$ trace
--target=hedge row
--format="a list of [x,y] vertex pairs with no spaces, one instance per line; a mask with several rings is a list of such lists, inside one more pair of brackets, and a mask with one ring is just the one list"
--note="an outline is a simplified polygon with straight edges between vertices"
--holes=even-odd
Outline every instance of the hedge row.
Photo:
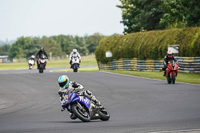
[[[185,57],[191,57],[200,56],[200,28],[198,27],[193,27],[191,28],[173,29],[169,30],[165,30],[153,31],[143,32],[133,33],[126,35],[115,35],[102,39],[97,47],[95,52],[96,58],[98,62],[106,63],[114,59],[127,58],[131,59],[132,58],[137,58],[142,60],[145,59],[162,59],[166,54],[169,45],[179,44],[180,46],[179,51],[180,49],[178,56]],[[105,55],[106,51],[111,51],[114,57],[110,58],[106,58]]]

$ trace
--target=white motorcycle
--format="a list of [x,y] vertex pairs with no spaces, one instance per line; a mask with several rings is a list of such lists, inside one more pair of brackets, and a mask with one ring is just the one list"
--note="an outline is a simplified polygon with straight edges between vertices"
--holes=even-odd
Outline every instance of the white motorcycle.
[[78,72],[79,65],[80,61],[78,57],[73,57],[72,60],[72,65],[71,63],[73,71],[74,72]]
[[31,70],[33,67],[35,63],[34,59],[29,59],[28,61],[29,69]]

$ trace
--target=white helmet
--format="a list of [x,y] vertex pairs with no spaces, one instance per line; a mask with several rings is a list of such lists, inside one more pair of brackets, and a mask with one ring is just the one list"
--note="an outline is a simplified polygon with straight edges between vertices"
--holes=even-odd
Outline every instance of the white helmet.
[[77,51],[77,49],[73,49],[73,52],[76,53]]
[[172,50],[170,48],[167,53],[168,54],[173,54]]
[[33,56],[32,54],[31,58],[35,58],[34,54]]

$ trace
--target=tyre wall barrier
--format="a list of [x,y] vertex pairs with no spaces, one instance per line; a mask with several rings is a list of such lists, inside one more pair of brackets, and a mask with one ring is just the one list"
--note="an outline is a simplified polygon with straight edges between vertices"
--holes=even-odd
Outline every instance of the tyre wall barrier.
[[179,71],[179,72],[192,73],[200,73],[200,57],[177,57],[178,63],[179,61],[179,68],[180,66]]
[[[162,71],[163,64],[163,60],[138,60],[137,58],[129,59],[123,58],[125,59],[114,60],[105,64],[99,63],[99,69],[102,70],[119,70],[136,71],[155,71],[157,72]],[[200,57],[174,57],[178,60],[179,68],[179,72],[192,73],[200,73]]]

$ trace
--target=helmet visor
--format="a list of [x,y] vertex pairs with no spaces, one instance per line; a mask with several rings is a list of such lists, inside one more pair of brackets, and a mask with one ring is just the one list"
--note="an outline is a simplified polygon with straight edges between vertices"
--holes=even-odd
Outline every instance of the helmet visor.
[[65,81],[61,83],[59,83],[59,86],[63,88],[68,82],[68,80]]

